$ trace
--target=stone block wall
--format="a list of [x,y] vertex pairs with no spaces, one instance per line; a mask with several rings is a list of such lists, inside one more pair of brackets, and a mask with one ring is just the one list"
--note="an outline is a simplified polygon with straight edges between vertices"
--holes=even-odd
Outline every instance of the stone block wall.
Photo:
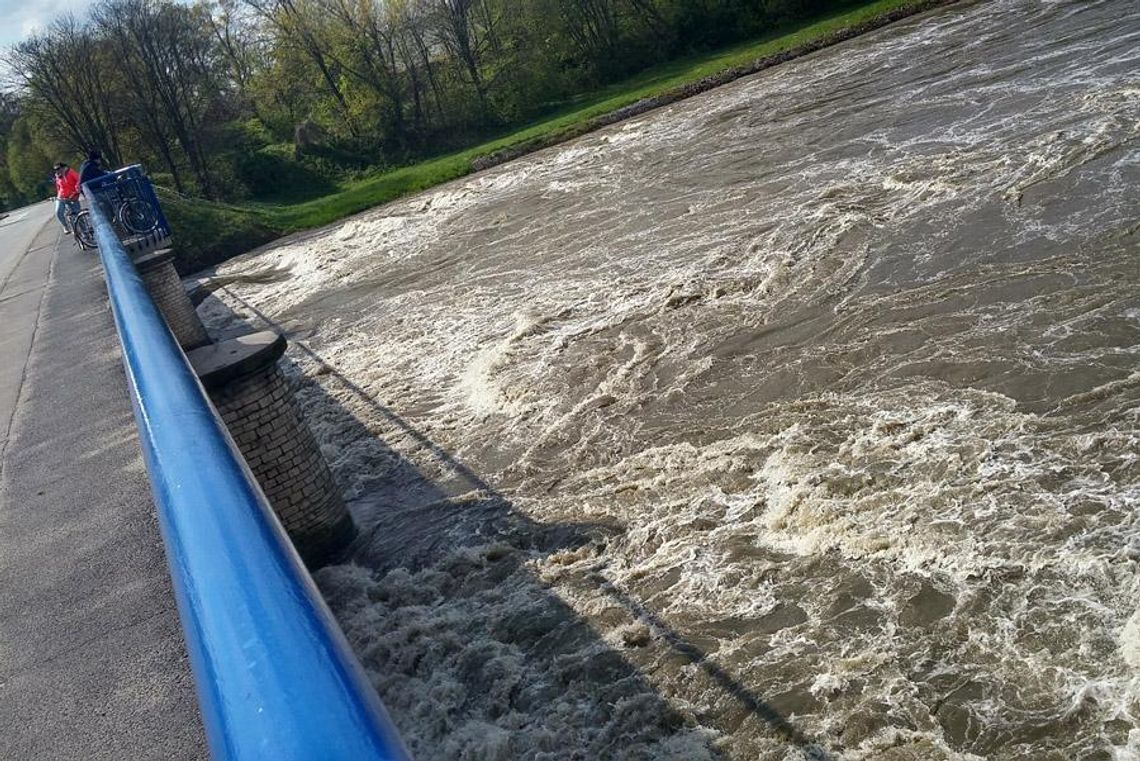
[[211,398],[274,510],[302,556],[309,562],[320,562],[327,553],[344,545],[355,533],[355,527],[339,493],[330,470],[313,435],[305,423],[289,383],[275,361],[269,366],[209,391]]
[[150,295],[172,331],[177,341],[183,349],[190,349],[208,344],[209,338],[206,331],[178,276],[172,261],[166,261],[154,266],[140,269],[140,273]]

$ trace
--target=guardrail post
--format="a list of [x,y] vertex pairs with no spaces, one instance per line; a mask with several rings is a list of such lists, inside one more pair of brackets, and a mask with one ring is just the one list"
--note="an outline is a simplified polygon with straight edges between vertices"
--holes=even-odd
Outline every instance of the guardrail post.
[[306,564],[316,567],[326,561],[355,537],[357,529],[341,498],[331,472],[316,441],[305,422],[292,390],[277,362],[286,349],[286,339],[275,331],[262,331],[196,349],[186,355],[278,517]]
[[135,260],[135,264],[153,300],[167,322],[180,346],[186,351],[209,344],[208,334],[183,286],[174,266],[174,255],[171,249],[164,249],[146,255]]

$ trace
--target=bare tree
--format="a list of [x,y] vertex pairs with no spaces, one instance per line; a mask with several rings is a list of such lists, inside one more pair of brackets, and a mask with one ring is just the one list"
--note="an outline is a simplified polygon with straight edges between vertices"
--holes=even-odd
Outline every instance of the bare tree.
[[269,46],[238,0],[213,0],[204,16],[216,41],[219,53],[225,60],[230,78],[247,106],[256,113],[256,103],[249,91],[259,67],[259,60],[267,54]]
[[12,48],[4,60],[24,89],[50,110],[61,132],[60,137],[81,152],[96,147],[106,152],[111,160],[117,159],[119,152],[113,109],[115,84],[104,69],[97,64],[101,57],[96,38],[69,13],[53,22],[44,33],[30,37]]
[[489,112],[487,87],[481,69],[478,41],[473,33],[471,20],[472,8],[480,0],[431,0],[437,39],[461,64],[467,75],[469,84],[475,89],[480,105],[481,111],[485,114]]
[[217,96],[218,84],[212,70],[212,41],[207,26],[195,11],[178,5],[152,0],[106,0],[93,10],[91,18],[108,43],[115,46],[119,64],[131,79],[132,91],[120,93],[120,97],[133,98],[139,106],[135,112],[157,114],[157,119],[149,119],[150,132],[157,142],[156,147],[165,157],[165,135],[169,134],[178,145],[202,191],[207,195],[214,195],[213,183],[202,141],[203,127],[200,120],[211,99]]

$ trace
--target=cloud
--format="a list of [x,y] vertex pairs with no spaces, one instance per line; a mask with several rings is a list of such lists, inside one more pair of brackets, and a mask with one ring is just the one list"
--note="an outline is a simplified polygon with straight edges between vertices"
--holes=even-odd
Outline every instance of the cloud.
[[93,0],[0,0],[0,48],[7,48],[39,29],[46,27],[51,21],[67,12],[84,15],[93,3]]

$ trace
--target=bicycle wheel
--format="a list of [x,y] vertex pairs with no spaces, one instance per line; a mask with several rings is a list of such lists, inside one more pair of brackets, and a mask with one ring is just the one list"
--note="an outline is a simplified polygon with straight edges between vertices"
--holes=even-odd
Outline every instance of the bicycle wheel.
[[129,198],[119,207],[118,218],[121,226],[131,233],[141,235],[152,231],[158,226],[158,217],[150,203],[138,198]]
[[73,233],[81,248],[86,249],[94,249],[96,245],[94,229],[90,219],[90,215],[87,210],[83,210],[73,217],[72,224]]

